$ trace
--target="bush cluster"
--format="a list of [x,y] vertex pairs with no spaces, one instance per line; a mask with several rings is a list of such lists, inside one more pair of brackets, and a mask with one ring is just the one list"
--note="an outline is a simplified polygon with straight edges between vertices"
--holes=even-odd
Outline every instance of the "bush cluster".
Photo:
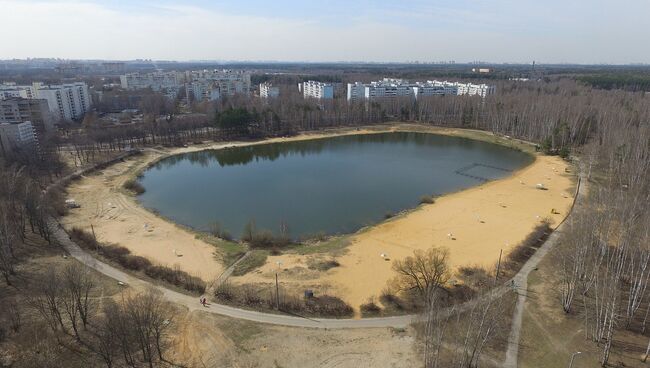
[[142,194],[145,192],[145,188],[137,181],[133,179],[130,179],[125,182],[124,181],[123,187],[128,190],[136,194]]
[[[284,295],[281,291],[280,296],[280,310],[284,312],[294,313],[293,314],[340,318],[353,315],[353,308],[338,297],[326,295],[308,298],[299,298],[294,296]],[[214,295],[218,301],[232,305],[265,310],[277,308],[277,302],[275,292],[268,290],[264,290],[253,285],[233,285],[229,283],[223,283],[216,288]]]
[[148,276],[154,279],[161,280],[195,293],[204,293],[206,288],[205,282],[199,278],[191,275],[177,268],[171,268],[166,266],[154,265],[146,258],[131,254],[129,249],[118,245],[110,244],[103,244],[97,241],[93,235],[79,228],[74,227],[69,233],[71,239],[82,248],[93,251],[129,270],[136,271],[142,271]]
[[550,221],[545,219],[540,224],[536,226],[532,233],[531,233],[507,255],[505,262],[505,268],[513,270],[522,264],[525,263],[546,240],[551,233]]

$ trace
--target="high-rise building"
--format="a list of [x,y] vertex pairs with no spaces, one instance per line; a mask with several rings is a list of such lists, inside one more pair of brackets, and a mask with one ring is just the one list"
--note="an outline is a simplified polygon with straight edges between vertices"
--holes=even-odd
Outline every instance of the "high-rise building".
[[279,87],[273,85],[267,82],[259,84],[259,93],[261,98],[277,98],[279,95]]
[[315,81],[308,81],[302,83],[299,87],[303,93],[304,98],[328,99],[332,99],[334,96],[334,87],[332,84]]
[[43,99],[47,100],[50,111],[55,114],[56,118],[60,120],[73,120],[82,118],[90,109],[91,105],[91,98],[89,93],[87,84],[83,82],[72,83],[59,85],[50,85],[46,86],[39,84],[35,84],[37,97]]
[[[92,103],[87,84],[83,82],[77,82],[58,85],[47,85],[37,82],[29,86],[22,86],[9,83],[3,83],[0,87],[0,100],[6,100],[14,98],[37,99],[45,99],[49,110],[53,115],[53,119],[60,120],[72,120],[81,118],[85,113],[89,111]],[[33,122],[40,124],[40,119],[34,119]]]
[[38,142],[35,130],[31,122],[30,121],[15,124],[5,123],[0,123],[0,154],[9,155],[19,150],[25,151],[38,150]]
[[55,118],[54,114],[49,111],[48,102],[43,99],[36,99],[18,98],[14,97],[0,101],[0,123],[9,123],[13,124],[20,123],[27,121],[31,122],[38,133],[41,134],[46,131],[52,131],[54,127]]

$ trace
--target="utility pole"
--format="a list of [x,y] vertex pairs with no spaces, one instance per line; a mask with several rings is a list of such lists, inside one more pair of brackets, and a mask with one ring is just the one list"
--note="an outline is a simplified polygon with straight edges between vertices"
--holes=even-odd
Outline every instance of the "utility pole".
[[278,275],[277,270],[275,275],[276,287],[276,309],[278,310],[280,309],[279,300],[279,288],[278,279]]
[[282,262],[281,261],[277,261],[276,264],[278,265],[278,269],[275,274],[276,288],[276,307],[279,312],[280,309],[279,290],[278,275],[278,271],[279,270],[282,264]]
[[497,282],[500,270],[500,266],[502,255],[502,248],[500,251],[500,255],[498,261],[497,268],[495,276],[495,285]]
[[570,365],[569,363],[569,368],[572,368],[574,360],[576,356],[582,353],[583,352],[578,351],[576,352],[574,352],[571,356]]

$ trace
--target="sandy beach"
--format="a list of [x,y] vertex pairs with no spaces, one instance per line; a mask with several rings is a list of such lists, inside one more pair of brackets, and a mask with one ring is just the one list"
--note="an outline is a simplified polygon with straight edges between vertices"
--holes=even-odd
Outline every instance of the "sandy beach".
[[[311,288],[338,296],[356,308],[373,296],[377,298],[393,275],[390,262],[379,255],[386,254],[391,261],[411,255],[415,249],[425,249],[432,246],[449,247],[452,266],[471,265],[491,266],[497,262],[501,248],[505,254],[527,236],[543,218],[551,218],[555,226],[565,217],[570,207],[575,186],[571,174],[564,172],[569,165],[558,157],[536,155],[536,161],[508,177],[466,190],[437,198],[435,204],[423,205],[403,215],[364,230],[350,236],[350,245],[336,259],[341,265],[326,272],[318,272],[306,269],[310,258],[333,258],[327,255],[309,255],[287,254],[269,257],[266,265],[253,272],[232,280],[237,283],[270,283],[278,267],[276,261],[282,261],[281,283],[289,289]],[[129,248],[133,253],[147,257],[154,262],[179,267],[210,282],[224,270],[215,247],[197,239],[193,233],[161,218],[138,205],[134,198],[121,189],[122,183],[151,162],[165,155],[248,143],[230,143],[148,152],[143,156],[133,158],[73,183],[68,187],[69,197],[74,199],[83,206],[62,219],[66,227],[78,226],[90,230],[91,223],[100,240],[119,244]],[[406,125],[365,130],[349,130],[300,135],[296,137],[268,140],[279,141],[318,138],[331,135],[367,133],[392,130],[414,130],[452,135],[469,136],[490,141],[497,139],[487,133],[436,128],[416,127]],[[535,187],[542,182],[547,190],[540,190]],[[513,140],[501,139],[505,144],[514,145]]]

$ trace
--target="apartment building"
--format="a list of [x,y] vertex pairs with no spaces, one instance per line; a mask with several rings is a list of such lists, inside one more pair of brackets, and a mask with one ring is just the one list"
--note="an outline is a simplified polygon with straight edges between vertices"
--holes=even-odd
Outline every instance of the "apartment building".
[[182,74],[173,71],[171,72],[134,73],[130,73],[120,76],[120,83],[122,88],[130,90],[145,89],[149,88],[157,92],[165,91],[169,89],[175,89],[178,91],[182,83]]
[[33,86],[25,86],[17,85],[12,82],[5,82],[0,85],[0,100],[12,98],[36,98],[36,94],[35,90]]
[[495,93],[496,87],[491,85],[453,82],[432,80],[432,81],[410,83],[406,80],[385,78],[382,80],[365,84],[360,82],[349,83],[347,90],[347,99],[350,101],[357,100],[383,98],[410,97],[417,98],[423,96],[448,95],[477,95],[483,97]]
[[38,139],[34,128],[31,122],[27,121],[20,123],[13,124],[7,123],[0,123],[0,153],[6,155],[10,155],[18,150],[30,150],[38,149]]
[[[16,85],[12,83],[3,83],[0,87],[0,100],[7,100],[19,98],[26,99],[40,99],[45,100],[53,120],[72,120],[82,118],[85,113],[89,111],[92,104],[87,84],[83,82],[77,82],[58,85],[48,85],[38,82],[34,82],[31,86],[25,85]],[[37,127],[41,124],[41,118],[30,117],[31,121],[35,123]],[[40,115],[44,117],[45,113]],[[34,103],[38,105],[41,103]]]
[[245,71],[223,70],[202,70],[200,71],[191,71],[185,72],[185,80],[189,83],[208,83],[219,90],[220,96],[233,96],[239,94],[250,96],[251,84],[251,74]]
[[213,101],[218,100],[221,96],[220,88],[218,84],[212,81],[206,80],[196,80],[185,85],[187,95],[188,94],[191,93],[195,101]]
[[83,82],[76,82],[67,84],[55,85],[43,85],[39,83],[35,84],[36,88],[36,93],[38,98],[47,100],[50,112],[54,114],[56,119],[69,121],[82,118],[91,108],[91,98],[89,93],[87,84]]
[[332,84],[315,81],[308,81],[300,84],[299,88],[303,93],[304,98],[328,99],[333,99],[334,95],[334,87]]
[[55,118],[54,114],[49,111],[49,107],[47,100],[41,99],[32,99],[15,97],[0,101],[0,124],[5,123],[15,124],[30,121],[38,133],[41,134],[47,131],[52,131],[54,127]]
[[279,87],[273,85],[267,82],[266,82],[259,85],[260,97],[263,98],[277,98],[279,95]]

